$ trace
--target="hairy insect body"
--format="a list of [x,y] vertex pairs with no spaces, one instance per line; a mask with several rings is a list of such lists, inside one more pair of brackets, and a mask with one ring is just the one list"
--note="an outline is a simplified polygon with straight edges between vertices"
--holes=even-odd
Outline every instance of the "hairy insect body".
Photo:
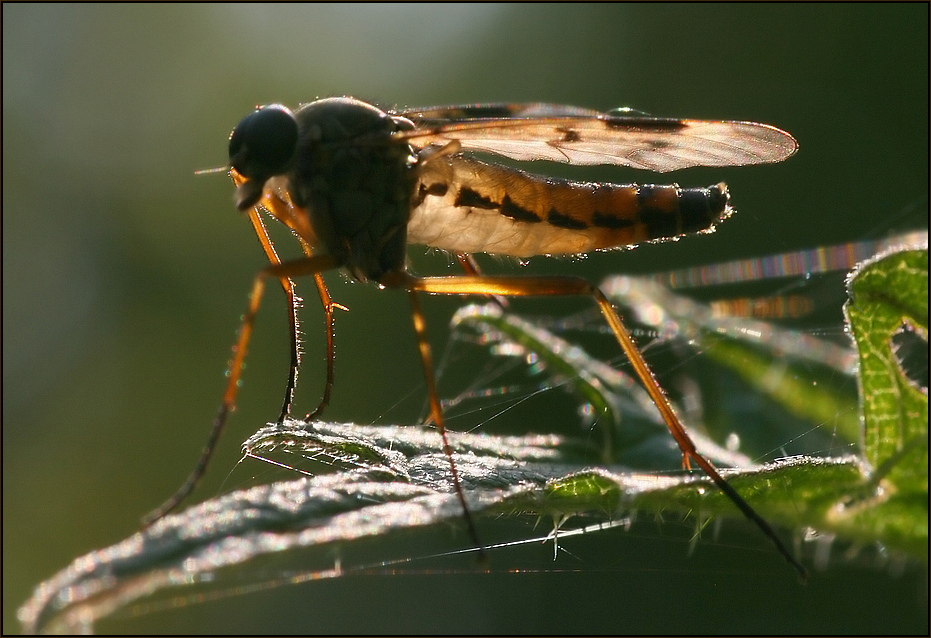
[[480,252],[521,257],[537,255],[569,255],[677,238],[684,234],[713,231],[715,224],[731,214],[727,189],[723,183],[706,188],[681,188],[677,185],[623,185],[579,182],[543,177],[458,154],[440,154],[435,157],[406,143],[400,133],[414,130],[414,123],[403,117],[390,115],[364,102],[347,98],[332,98],[309,103],[292,114],[296,125],[296,150],[286,170],[268,178],[265,186],[291,205],[280,209],[287,218],[282,220],[314,248],[334,256],[355,279],[380,281],[385,274],[404,270],[406,244],[415,243],[462,253]]
[[460,252],[481,252],[519,257],[580,254],[596,250],[630,246],[641,242],[673,239],[687,233],[711,231],[716,223],[731,214],[727,189],[723,183],[707,188],[682,189],[677,185],[619,185],[607,183],[585,183],[537,176],[518,170],[458,155],[433,160],[422,167],[408,232],[409,242]]
[[304,237],[309,241],[316,240],[325,253],[337,256],[353,276],[361,281],[378,280],[386,273],[401,270],[404,266],[410,203],[416,180],[416,157],[410,145],[391,140],[391,136],[400,130],[413,127],[404,118],[392,117],[377,109],[361,102],[342,99],[338,101],[318,101],[307,105],[294,113],[298,126],[298,148],[294,165],[288,176],[288,190],[294,205],[307,212],[314,237]]

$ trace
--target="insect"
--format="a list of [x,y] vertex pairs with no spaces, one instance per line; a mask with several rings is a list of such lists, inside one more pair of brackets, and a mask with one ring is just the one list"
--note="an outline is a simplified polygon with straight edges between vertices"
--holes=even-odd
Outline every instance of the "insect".
[[[244,118],[230,136],[230,173],[236,185],[236,207],[247,215],[271,264],[256,275],[234,350],[226,390],[208,442],[189,478],[173,497],[147,518],[150,524],[177,506],[201,477],[235,399],[244,356],[267,279],[277,279],[288,297],[291,332],[291,364],[280,420],[288,417],[299,368],[294,277],[313,275],[324,307],[328,349],[326,383],[321,404],[307,419],[316,417],[328,402],[333,382],[333,314],[338,305],[329,297],[320,272],[340,267],[357,280],[408,291],[430,405],[430,419],[442,437],[454,487],[473,537],[477,539],[450,448],[435,387],[431,355],[417,293],[513,296],[569,295],[590,297],[595,301],[682,451],[685,468],[695,462],[750,520],[768,536],[779,551],[803,576],[805,572],[770,527],[699,453],[609,301],[597,287],[578,277],[480,276],[469,254],[479,252],[512,256],[569,255],[676,238],[686,233],[709,232],[731,213],[728,190],[723,182],[706,188],[583,183],[542,177],[473,158],[471,152],[491,153],[517,160],[548,160],[579,165],[612,164],[663,172],[694,166],[733,166],[784,161],[798,149],[790,134],[768,125],[746,122],[653,118],[625,111],[602,113],[576,107],[542,104],[445,107],[387,112],[350,97],[320,99],[292,111],[280,105],[263,106]],[[407,244],[423,244],[455,253],[466,272],[459,277],[414,277],[405,268]],[[263,213],[288,226],[301,244],[305,258],[281,262],[264,226]]]

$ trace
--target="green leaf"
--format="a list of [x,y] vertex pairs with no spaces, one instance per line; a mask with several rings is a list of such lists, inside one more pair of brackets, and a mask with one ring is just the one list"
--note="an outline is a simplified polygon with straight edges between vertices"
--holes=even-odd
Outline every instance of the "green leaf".
[[[18,615],[27,632],[88,632],[95,620],[168,587],[189,587],[264,557],[314,548],[322,549],[445,522],[461,521],[462,511],[456,495],[450,491],[449,465],[436,432],[416,427],[291,422],[265,427],[246,442],[247,453],[278,451],[338,459],[337,464],[348,466],[337,473],[269,484],[232,492],[166,517],[120,543],[84,556],[37,588],[33,598],[21,608]],[[631,512],[692,512],[700,522],[713,514],[735,514],[735,507],[699,474],[671,476],[626,473],[596,467],[576,442],[554,435],[531,435],[522,437],[452,434],[458,471],[473,515],[527,514],[561,520],[581,512],[599,511],[612,518]],[[833,499],[863,482],[857,460],[795,459],[745,471],[723,472],[748,499],[767,492],[777,497],[763,500],[760,512],[776,522],[794,525],[820,522]],[[337,577],[342,573],[329,567],[307,576],[317,579]],[[798,508],[799,491],[807,504]],[[823,481],[826,471],[833,480]]]
[[[860,432],[856,398],[852,387],[843,382],[855,373],[854,354],[850,349],[815,337],[751,318],[718,316],[707,306],[671,292],[651,279],[620,276],[612,278],[603,284],[605,292],[616,302],[630,308],[639,322],[661,332],[665,339],[675,338],[693,347],[700,355],[732,370],[760,397],[767,397],[791,414],[814,423],[832,423],[836,432],[851,442],[857,440]],[[791,438],[794,433],[786,431],[784,439]]]
[[918,329],[927,350],[928,316],[928,250],[910,250],[887,254],[864,264],[851,276],[848,284],[850,299],[845,306],[845,312],[858,347],[860,366],[859,386],[864,423],[863,450],[875,473],[874,481],[883,479],[900,491],[928,494],[928,388],[918,388],[908,379],[899,362],[893,344],[893,336],[901,329]]
[[[451,489],[450,467],[436,432],[422,427],[288,422],[263,428],[244,443],[246,455],[292,466],[311,458],[327,473],[235,491],[168,516],[118,544],[85,555],[41,585],[18,613],[25,631],[88,632],[97,620],[167,588],[188,588],[230,570],[241,570],[263,557],[315,550],[324,557],[338,545],[414,531],[427,526],[461,521],[462,509]],[[806,529],[839,536],[859,545],[876,544],[927,561],[928,544],[927,396],[908,379],[894,353],[891,339],[904,322],[927,334],[927,251],[905,251],[870,263],[850,282],[852,300],[847,310],[860,351],[865,460],[852,456],[829,458],[798,456],[759,466],[703,437],[693,423],[690,431],[704,453],[723,466],[722,475],[767,521],[800,536]],[[602,449],[585,440],[545,433],[510,437],[450,433],[451,443],[467,501],[474,517],[522,514],[553,519],[559,526],[574,515],[595,512],[609,519],[678,515],[692,517],[700,527],[712,516],[743,517],[717,487],[698,472],[667,475],[629,471],[625,448],[637,450],[640,457],[665,453],[674,464],[682,455],[631,381],[563,340],[523,321],[494,311],[459,319],[495,330],[543,356],[569,387],[616,421],[611,436],[616,448],[606,460]],[[785,334],[772,354],[756,345],[758,361],[779,362],[777,352],[819,358],[810,338],[800,335],[798,344]],[[353,570],[336,566],[309,571],[303,579],[335,578]],[[695,321],[680,321],[694,337],[708,331]],[[837,354],[833,353],[819,357],[824,366]],[[674,300],[661,307],[664,313],[675,307]],[[845,399],[828,397],[837,406]]]

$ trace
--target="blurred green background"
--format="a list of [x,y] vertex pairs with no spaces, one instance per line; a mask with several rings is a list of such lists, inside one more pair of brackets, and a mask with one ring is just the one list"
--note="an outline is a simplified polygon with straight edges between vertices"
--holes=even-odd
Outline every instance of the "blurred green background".
[[[395,5],[231,6],[227,5],[3,5],[3,632],[19,631],[14,612],[36,585],[80,555],[133,534],[141,517],[176,488],[197,457],[220,399],[224,368],[252,275],[264,261],[249,225],[232,206],[232,187],[225,175],[195,176],[194,170],[224,165],[229,131],[254,105],[347,94],[389,107],[496,101],[546,101],[603,109],[626,105],[660,116],[761,121],[789,130],[800,142],[800,154],[781,165],[720,170],[694,169],[668,178],[693,187],[727,180],[738,213],[713,235],[589,258],[583,262],[536,260],[521,272],[578,273],[595,280],[614,272],[648,272],[874,237],[903,221],[896,215],[917,209],[927,225],[928,165],[928,5]],[[649,541],[621,533],[600,535],[561,563],[549,562],[550,547],[538,549],[548,573],[479,575],[368,576],[314,583],[158,614],[100,630],[140,632],[609,632],[906,632],[927,630],[927,579],[920,574],[837,564],[802,588],[753,530],[731,523],[737,549],[709,541],[687,558],[688,531]],[[351,309],[337,316],[337,382],[327,418],[346,421],[415,423],[422,407],[423,385],[404,295],[350,283],[337,274],[328,276],[334,298]],[[239,458],[239,442],[277,414],[287,366],[287,336],[282,294],[272,291],[259,317],[238,408],[198,496],[214,495]],[[296,413],[314,407],[321,389],[323,341],[313,287],[303,282],[305,355]],[[425,299],[433,344],[444,347],[449,315],[463,300]],[[619,169],[566,172],[571,178],[650,182],[666,178]],[[413,268],[422,275],[447,273],[447,259],[411,249]],[[224,489],[247,485],[264,467],[236,467]],[[403,537],[384,557],[428,551]],[[580,306],[549,299],[541,308],[557,316]],[[439,550],[467,541],[451,533],[435,539]],[[762,568],[746,556],[767,551]],[[409,392],[415,399],[394,407]]]

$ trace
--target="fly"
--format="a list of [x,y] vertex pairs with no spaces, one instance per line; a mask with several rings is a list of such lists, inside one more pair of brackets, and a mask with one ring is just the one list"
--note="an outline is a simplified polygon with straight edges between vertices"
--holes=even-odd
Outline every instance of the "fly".
[[[442,438],[455,490],[474,540],[479,545],[445,430],[418,292],[434,294],[517,296],[586,296],[596,303],[680,447],[685,468],[694,462],[766,536],[803,577],[806,572],[771,528],[698,451],[614,309],[601,290],[581,278],[566,276],[482,276],[470,256],[478,252],[524,258],[536,255],[572,255],[708,232],[731,214],[730,197],[724,182],[704,188],[682,188],[677,185],[623,185],[579,182],[543,177],[474,158],[470,153],[489,153],[520,161],[547,160],[578,165],[609,164],[662,172],[697,166],[721,167],[780,162],[795,153],[798,144],[789,133],[762,123],[648,117],[622,110],[603,113],[575,107],[544,104],[484,105],[384,111],[362,101],[344,97],[317,100],[292,111],[281,105],[263,106],[244,118],[230,136],[230,174],[236,186],[236,207],[248,216],[270,264],[256,275],[236,343],[221,407],[206,445],[191,475],[174,496],[146,518],[150,524],[174,509],[199,481],[234,403],[246,350],[267,278],[277,279],[288,297],[291,332],[291,367],[279,422],[289,416],[299,365],[294,277],[313,275],[323,304],[327,338],[327,372],[322,402],[306,419],[316,418],[328,403],[333,381],[333,313],[340,306],[331,300],[320,273],[340,267],[357,280],[408,291],[433,422]],[[422,244],[455,253],[467,274],[448,277],[415,277],[406,270],[407,245]],[[261,214],[266,214],[288,227],[299,240],[305,257],[282,263],[269,237]]]

